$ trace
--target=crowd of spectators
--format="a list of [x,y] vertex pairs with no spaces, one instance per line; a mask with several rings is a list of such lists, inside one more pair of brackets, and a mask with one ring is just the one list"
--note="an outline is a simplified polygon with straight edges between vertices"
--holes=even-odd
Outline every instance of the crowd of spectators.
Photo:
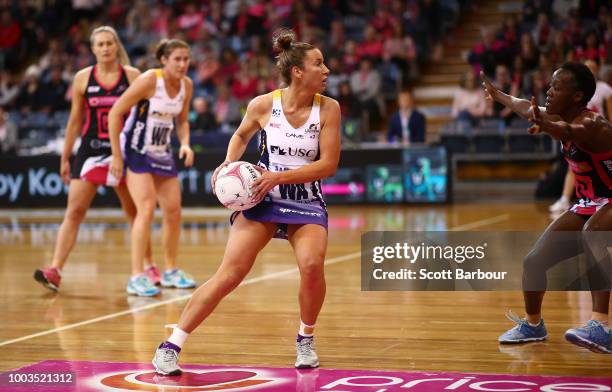
[[374,118],[384,115],[385,100],[395,101],[400,87],[418,77],[420,64],[439,48],[443,32],[457,20],[460,10],[467,0],[220,0],[196,1],[138,0],[133,3],[119,0],[42,0],[20,1],[0,0],[0,106],[13,113],[43,112],[48,114],[69,109],[71,81],[75,71],[94,62],[88,40],[92,29],[101,24],[111,25],[119,32],[133,65],[143,70],[157,65],[153,55],[155,45],[164,37],[180,38],[191,44],[192,65],[189,73],[194,82],[194,97],[191,118],[195,133],[233,130],[239,121],[246,104],[253,97],[278,87],[278,77],[271,50],[271,35],[278,27],[289,26],[295,30],[300,40],[309,42],[322,49],[331,72],[326,93],[341,100],[343,114],[350,116],[367,112]]
[[[482,39],[469,53],[468,60],[472,67],[472,71],[464,77],[464,81],[455,97],[452,116],[460,121],[465,121],[473,126],[478,124],[479,119],[492,116],[503,120],[506,125],[511,124],[515,116],[510,110],[498,104],[487,103],[483,106],[484,98],[478,75],[481,70],[500,87],[504,92],[525,98],[535,97],[539,105],[544,105],[552,74],[555,68],[565,62],[581,62],[592,61],[600,65],[597,78],[610,83],[612,76],[612,19],[606,1],[598,0],[528,0],[523,3],[523,10],[520,15],[506,18],[501,26],[482,26],[481,31]],[[612,113],[603,113],[608,116]]]

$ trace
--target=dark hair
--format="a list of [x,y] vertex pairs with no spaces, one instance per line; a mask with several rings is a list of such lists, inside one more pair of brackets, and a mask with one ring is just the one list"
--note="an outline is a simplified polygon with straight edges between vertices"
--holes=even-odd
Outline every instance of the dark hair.
[[297,39],[296,34],[290,29],[283,28],[275,32],[273,38],[273,50],[279,54],[276,56],[277,62],[276,64],[279,69],[283,80],[287,85],[291,84],[291,70],[294,65],[302,69],[307,50],[308,51],[316,48],[312,45],[304,42],[298,42]]
[[581,63],[573,63],[569,62],[562,65],[559,69],[560,69],[571,74],[574,81],[574,90],[583,92],[582,104],[586,105],[591,99],[595,92],[596,86],[596,82],[594,77],[589,68],[585,65]]
[[180,48],[190,49],[189,45],[185,41],[178,39],[163,39],[157,46],[155,53],[156,58],[161,62],[161,57],[168,57],[175,49]]

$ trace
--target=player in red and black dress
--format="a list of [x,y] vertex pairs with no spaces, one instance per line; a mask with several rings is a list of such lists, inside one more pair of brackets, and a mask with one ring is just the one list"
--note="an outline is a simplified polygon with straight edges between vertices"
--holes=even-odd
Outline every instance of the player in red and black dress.
[[[93,30],[91,37],[91,46],[96,59],[96,64],[80,70],[75,76],[73,84],[72,103],[70,117],[67,125],[64,148],[61,158],[60,174],[64,182],[70,184],[67,207],[63,222],[59,230],[51,266],[36,270],[34,274],[35,279],[51,290],[58,291],[61,279],[60,273],[76,240],[79,227],[100,185],[113,186],[125,212],[131,223],[136,213],[136,208],[128,192],[124,179],[117,179],[110,174],[108,169],[111,157],[111,150],[108,132],[108,114],[113,104],[141,72],[129,65],[129,59],[113,27],[103,26]],[[81,137],[81,144],[71,166],[69,159],[72,153],[74,144],[80,131]],[[159,281],[159,272],[152,265],[149,269],[149,275]],[[150,243],[147,254],[149,265],[151,261]]]
[[[534,124],[529,130],[530,134],[545,133],[562,142],[562,151],[576,178],[576,192],[579,202],[550,224],[524,260],[523,285],[525,306],[527,315],[525,319],[509,316],[518,325],[500,336],[499,343],[518,343],[545,340],[547,333],[541,315],[541,308],[546,286],[546,271],[557,263],[584,252],[591,264],[589,271],[589,280],[592,298],[592,316],[584,327],[568,329],[565,336],[568,341],[596,352],[612,354],[612,334],[608,326],[608,317],[610,293],[610,257],[605,246],[592,240],[598,236],[597,232],[612,230],[612,126],[605,118],[585,108],[595,91],[595,81],[593,75],[585,65],[577,63],[566,63],[554,72],[544,108],[538,107],[533,98],[531,102],[504,94],[482,75],[484,87],[490,98],[510,108],[522,117],[530,119]],[[559,241],[559,231],[569,231],[582,232],[581,239]]]

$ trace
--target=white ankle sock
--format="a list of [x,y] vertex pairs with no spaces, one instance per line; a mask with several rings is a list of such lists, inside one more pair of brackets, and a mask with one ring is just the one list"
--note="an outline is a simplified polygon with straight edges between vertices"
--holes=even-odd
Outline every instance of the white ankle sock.
[[302,321],[300,322],[299,335],[306,337],[311,337],[313,336],[313,332],[309,334],[305,333],[305,328],[312,328],[314,332],[314,325],[307,325]]
[[181,348],[184,344],[189,334],[176,326],[176,328],[175,326],[171,335],[167,340],[168,342],[172,343]]

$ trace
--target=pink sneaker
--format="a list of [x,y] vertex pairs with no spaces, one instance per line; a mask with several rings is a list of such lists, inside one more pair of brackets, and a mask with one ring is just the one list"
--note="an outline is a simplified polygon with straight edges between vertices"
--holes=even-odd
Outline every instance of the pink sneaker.
[[152,265],[144,271],[144,272],[154,285],[160,285],[161,281],[161,275],[158,269],[155,265]]
[[50,267],[47,268],[37,269],[34,274],[34,279],[42,284],[42,285],[51,290],[57,292],[59,289],[61,278],[59,271],[56,268]]

